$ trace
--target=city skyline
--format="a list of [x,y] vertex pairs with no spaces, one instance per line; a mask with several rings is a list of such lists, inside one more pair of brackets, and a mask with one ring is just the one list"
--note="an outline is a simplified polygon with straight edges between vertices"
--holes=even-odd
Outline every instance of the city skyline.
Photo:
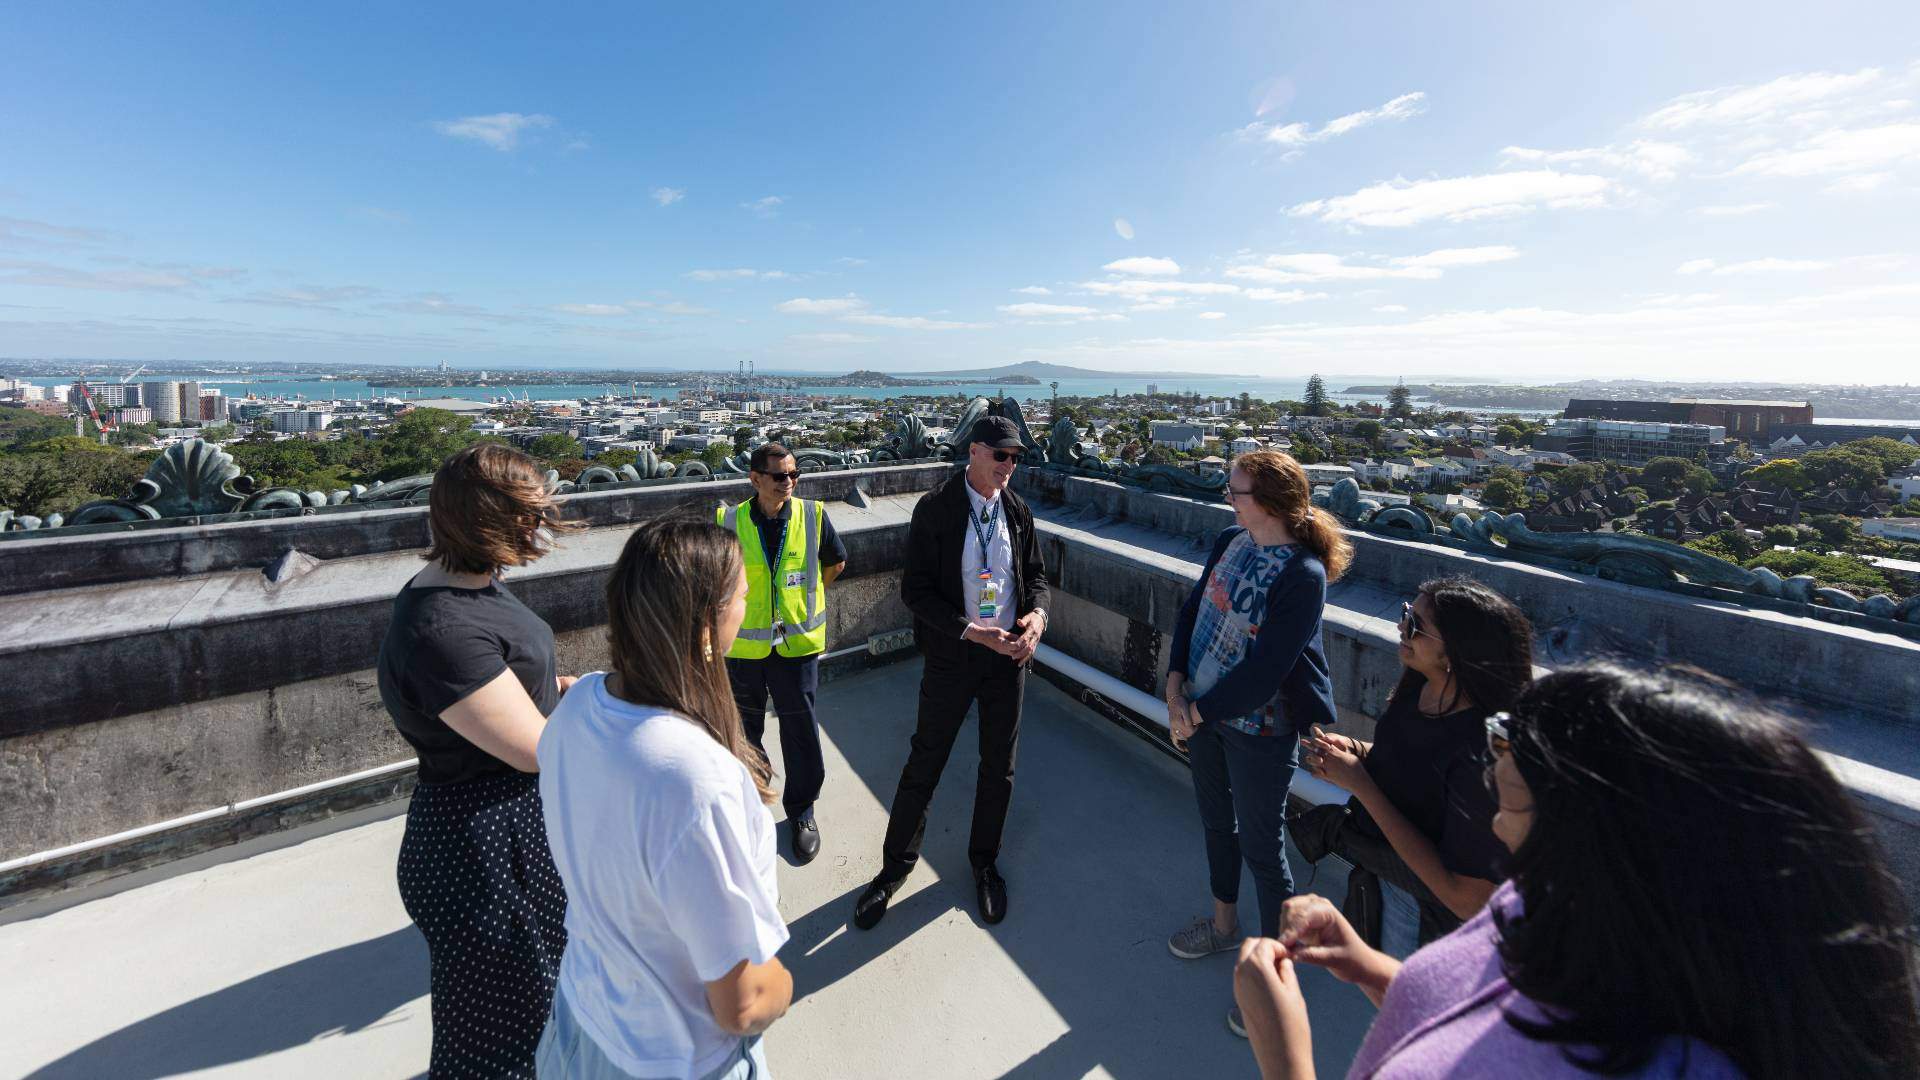
[[13,108],[0,121],[0,354],[200,361],[663,369],[934,371],[1037,361],[1119,372],[1457,376],[1544,381],[1589,377],[1895,383],[1910,380],[1920,322],[1920,11],[1889,3],[1844,4],[1811,27],[1783,6],[1709,3],[1676,12],[1648,3],[1591,11],[1436,10],[1408,4],[1358,12],[1128,6],[755,12],[597,12],[587,19],[381,11],[377,31],[346,13],[184,6],[161,13],[72,6],[0,14],[17,60],[0,82]]

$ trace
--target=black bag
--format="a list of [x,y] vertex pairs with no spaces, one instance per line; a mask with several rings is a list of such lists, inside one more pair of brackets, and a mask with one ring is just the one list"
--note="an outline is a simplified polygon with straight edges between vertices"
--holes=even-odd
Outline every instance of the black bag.
[[1316,865],[1329,854],[1340,858],[1350,865],[1347,894],[1341,906],[1342,914],[1367,944],[1380,948],[1384,904],[1383,881],[1407,892],[1417,901],[1421,911],[1419,940],[1421,945],[1456,928],[1463,921],[1448,910],[1378,833],[1369,816],[1356,799],[1344,804],[1320,804],[1289,818],[1287,824],[1290,837],[1303,857]]

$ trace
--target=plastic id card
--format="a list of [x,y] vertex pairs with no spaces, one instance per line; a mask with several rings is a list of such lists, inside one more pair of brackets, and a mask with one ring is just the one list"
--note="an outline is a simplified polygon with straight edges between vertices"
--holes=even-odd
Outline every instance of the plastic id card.
[[978,617],[984,620],[992,620],[997,619],[1000,606],[1000,587],[998,583],[993,581],[985,581],[982,585],[979,597],[978,612]]
[[807,583],[807,573],[803,570],[801,571],[790,571],[785,574],[785,580],[784,584],[786,588],[792,588],[799,587]]

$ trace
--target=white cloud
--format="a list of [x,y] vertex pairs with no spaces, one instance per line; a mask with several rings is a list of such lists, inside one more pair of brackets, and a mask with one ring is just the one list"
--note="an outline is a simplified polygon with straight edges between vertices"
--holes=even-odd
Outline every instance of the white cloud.
[[354,300],[369,298],[378,294],[378,289],[361,285],[332,286],[303,285],[297,288],[272,291],[258,291],[241,296],[223,299],[221,303],[231,303],[338,312],[337,304]]
[[817,299],[809,298],[796,298],[779,303],[774,307],[777,311],[788,314],[813,315],[844,315],[865,310],[868,306],[866,301],[849,293],[846,297]]
[[1080,287],[1095,294],[1137,298],[1180,295],[1234,295],[1241,291],[1238,286],[1225,283],[1166,281],[1128,279],[1116,281],[1090,281],[1081,283]]
[[1135,230],[1131,223],[1125,218],[1115,218],[1113,225],[1116,234],[1123,239],[1130,241],[1135,238]]
[[789,335],[787,340],[799,344],[833,346],[845,346],[869,343],[878,340],[868,335],[843,332],[819,332]]
[[762,218],[771,218],[777,216],[779,208],[787,200],[782,196],[770,195],[753,201],[739,204],[743,208]]
[[1405,313],[1408,309],[1405,305],[1395,304],[1388,304],[1375,307],[1372,310],[1377,313],[1392,314]]
[[1824,131],[1789,149],[1757,154],[1733,170],[1734,175],[1758,175],[1782,177],[1805,177],[1880,170],[1896,165],[1920,161],[1920,122],[1883,125],[1869,128]]
[[[1422,255],[1391,257],[1383,266],[1375,256],[1345,256],[1326,253],[1304,253],[1268,256],[1230,266],[1224,272],[1228,277],[1268,284],[1337,281],[1368,281],[1390,279],[1437,279],[1449,268],[1487,264],[1518,258],[1520,251],[1506,244],[1468,248],[1439,249]],[[1349,261],[1351,259],[1373,259],[1369,262]]]
[[1838,195],[1861,194],[1880,189],[1893,180],[1893,174],[1889,172],[1870,172],[1837,179],[1823,189],[1826,193]]
[[1020,294],[1044,296],[1052,295],[1052,290],[1043,286],[1033,285],[1012,290]]
[[444,135],[481,142],[503,153],[516,149],[523,133],[553,126],[554,118],[541,114],[503,113],[467,117],[455,120],[435,122],[434,127]]
[[1120,259],[1106,264],[1103,269],[1113,273],[1143,275],[1177,275],[1182,272],[1179,264],[1172,259],[1146,256],[1138,256]]
[[1685,147],[1669,142],[1639,140],[1623,146],[1607,146],[1572,150],[1550,151],[1513,146],[1506,147],[1501,153],[1508,161],[1539,165],[1563,165],[1606,168],[1640,174],[1652,180],[1665,182],[1676,179],[1680,169],[1692,160],[1694,154]]
[[0,217],[0,247],[19,248],[68,248],[104,242],[111,238],[111,234],[99,230],[58,225],[27,219]]
[[599,318],[629,316],[643,312],[650,312],[672,315],[708,315],[714,313],[709,309],[701,308],[678,301],[663,302],[648,300],[634,300],[619,304],[593,303],[572,303],[556,305],[549,310],[564,314]]
[[1362,110],[1335,118],[1316,130],[1303,121],[1284,124],[1254,123],[1242,129],[1240,134],[1244,137],[1290,148],[1295,148],[1331,139],[1378,122],[1404,120],[1423,113],[1425,93],[1417,91],[1399,96],[1374,109]]
[[1785,76],[1764,84],[1723,88],[1681,95],[1641,121],[1645,126],[1667,130],[1678,130],[1708,126],[1729,127],[1782,118],[1817,105],[1831,102],[1880,83],[1881,71],[1870,68],[1851,74],[1810,73]]
[[232,277],[238,272],[224,268],[199,268],[164,264],[144,269],[89,271],[32,261],[0,260],[0,285],[37,286],[113,292],[178,292],[190,290],[208,281]]
[[879,326],[900,329],[929,330],[940,331],[984,328],[987,324],[940,320],[917,316],[899,316],[879,314],[856,314],[843,316],[842,321],[864,325]]
[[1292,215],[1314,217],[1328,223],[1378,227],[1405,227],[1438,220],[1459,222],[1523,214],[1542,208],[1589,208],[1605,206],[1618,187],[1614,180],[1594,175],[1540,169],[1420,181],[1392,180],[1361,189],[1353,194],[1301,203],[1289,209]]
[[683,199],[685,195],[685,189],[679,189],[668,187],[656,187],[651,190],[648,196],[661,207],[668,206]]
[[1225,312],[1217,311],[1206,311],[1198,314],[1196,317],[1203,320],[1222,320],[1228,317]]
[[1246,298],[1259,301],[1283,303],[1294,303],[1327,298],[1329,294],[1322,292],[1309,292],[1297,289],[1291,290],[1280,290],[1262,287],[1248,288],[1243,294]]
[[782,280],[793,276],[784,271],[774,270],[758,270],[750,268],[734,268],[732,269],[699,269],[688,272],[685,276],[695,281],[706,282],[741,280]]
[[1697,209],[1698,215],[1710,217],[1738,217],[1778,209],[1778,204],[1773,202],[1755,202],[1740,204],[1703,206]]
[[551,309],[559,313],[586,316],[600,317],[623,316],[629,314],[629,309],[623,305],[592,303],[571,303],[556,305]]
[[998,311],[1019,317],[1079,316],[1098,314],[1097,309],[1083,306],[1040,303],[1017,303],[999,306]]
[[1708,258],[1691,260],[1680,265],[1676,271],[1682,274],[1693,274],[1708,273],[1719,275],[1754,273],[1809,272],[1829,269],[1833,264],[1825,261],[1788,259],[1772,257],[1720,265],[1716,260]]

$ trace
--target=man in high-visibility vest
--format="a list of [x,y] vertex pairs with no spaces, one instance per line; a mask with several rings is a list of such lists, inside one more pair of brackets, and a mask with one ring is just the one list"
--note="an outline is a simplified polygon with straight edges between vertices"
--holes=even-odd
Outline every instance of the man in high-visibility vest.
[[794,861],[802,866],[816,858],[821,840],[813,809],[824,779],[824,763],[814,711],[819,659],[826,647],[826,588],[845,567],[846,552],[820,502],[792,497],[799,475],[794,457],[782,444],[768,442],[755,449],[749,461],[754,498],[720,507],[717,522],[737,534],[748,581],[747,614],[725,660],[746,735],[764,753],[765,706],[770,693],[779,719],[785,776],[782,792]]

